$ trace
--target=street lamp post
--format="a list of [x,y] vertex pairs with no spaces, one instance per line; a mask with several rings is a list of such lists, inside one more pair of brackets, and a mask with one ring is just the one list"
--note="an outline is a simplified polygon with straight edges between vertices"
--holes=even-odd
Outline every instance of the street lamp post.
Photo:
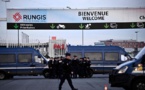
[[138,52],[138,32],[140,31],[135,31],[136,35],[136,43],[135,52],[135,56]]
[[18,31],[18,48],[20,46],[19,39],[19,28]]
[[136,35],[136,41],[138,41],[138,31],[135,31]]
[[37,38],[36,41],[38,41],[38,49],[40,49],[39,46],[40,42]]
[[[6,22],[7,20],[7,4],[6,3],[11,1],[9,0],[3,0],[1,1],[5,2],[6,14]],[[8,40],[7,29],[6,32],[6,46],[8,49]]]
[[138,32],[140,31],[135,31],[136,35],[136,48],[138,48]]
[[0,38],[0,47],[2,43],[2,41],[1,36]]
[[[82,28],[82,46],[84,46],[84,30]],[[72,9],[72,8],[68,6],[65,8],[71,9]]]
[[84,46],[84,30],[82,28],[82,46]]

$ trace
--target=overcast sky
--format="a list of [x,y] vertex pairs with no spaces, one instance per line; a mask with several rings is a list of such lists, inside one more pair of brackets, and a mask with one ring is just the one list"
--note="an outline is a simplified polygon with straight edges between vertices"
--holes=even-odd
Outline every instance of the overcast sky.
[[[6,3],[1,1],[3,0],[0,0],[0,18],[6,18],[6,7],[9,8],[60,8],[67,9],[66,7],[68,6],[72,8],[73,9],[79,9],[98,8],[105,8],[103,7],[112,8],[118,8],[122,7],[123,8],[132,7],[134,8],[145,7],[145,0],[11,0],[5,4]],[[136,39],[136,36],[135,31],[139,31],[138,36],[138,40],[141,41],[145,41],[145,29],[126,29],[122,30],[116,29],[118,30],[85,30],[84,33],[84,44],[87,45],[92,45],[95,43],[93,42],[98,42],[99,40],[114,39],[121,39],[119,40],[128,39],[126,40],[132,39]],[[50,36],[56,36],[58,40],[59,39],[66,39],[68,44],[69,43],[75,45],[81,45],[82,43],[82,31],[80,30],[38,30],[24,31],[20,30],[20,39],[21,37],[21,32],[23,32],[29,35],[30,37],[30,41],[33,42],[38,42],[38,40],[41,42],[48,42]],[[17,31],[12,30],[8,30],[6,31],[6,21],[0,21],[0,42],[4,42],[2,41],[6,39],[6,32],[7,34],[9,42],[17,42]],[[21,43],[21,38],[20,41]]]

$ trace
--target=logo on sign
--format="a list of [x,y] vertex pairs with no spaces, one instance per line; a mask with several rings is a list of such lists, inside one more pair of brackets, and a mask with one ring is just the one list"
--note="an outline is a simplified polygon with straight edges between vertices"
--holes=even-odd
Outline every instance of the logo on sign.
[[13,16],[13,20],[14,18],[15,22],[18,22],[22,19],[23,22],[46,22],[46,15],[40,14],[41,15],[37,14],[20,14],[20,12],[16,12]]
[[27,14],[29,15],[23,15],[23,21],[26,22],[45,22],[46,18],[46,15],[38,15],[37,14],[35,15],[36,14],[32,15]]
[[22,17],[19,12],[17,12],[13,15],[13,19],[17,22],[22,19]]

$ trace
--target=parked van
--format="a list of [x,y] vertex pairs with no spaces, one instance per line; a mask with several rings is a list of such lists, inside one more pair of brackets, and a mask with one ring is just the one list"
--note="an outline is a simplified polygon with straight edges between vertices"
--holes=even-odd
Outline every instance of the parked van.
[[112,73],[109,76],[109,83],[110,83],[112,87],[122,87],[126,90],[145,90],[145,46],[131,61],[128,61],[120,65],[113,69]]
[[106,73],[110,73],[114,67],[115,68],[118,65],[132,58],[128,55],[128,54],[123,48],[116,46],[68,46],[68,52],[71,53],[72,56],[76,55],[78,58],[85,57],[89,57],[91,61],[91,69],[92,73],[98,73],[102,74]]
[[47,79],[49,72],[47,64],[47,60],[44,56],[40,54],[40,52],[32,48],[0,48],[0,79],[12,78],[13,76],[18,75],[44,75],[45,79],[46,77]]

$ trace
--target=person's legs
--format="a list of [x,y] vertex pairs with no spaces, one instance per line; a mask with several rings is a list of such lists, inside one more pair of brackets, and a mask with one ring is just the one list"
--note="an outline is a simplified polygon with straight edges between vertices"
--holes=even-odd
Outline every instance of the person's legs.
[[75,66],[74,74],[74,78],[77,78],[77,68]]
[[64,76],[60,78],[59,90],[61,90],[63,84],[65,80],[65,77]]
[[79,90],[75,88],[74,87],[72,83],[71,77],[68,75],[67,74],[67,78],[66,78],[72,90]]

